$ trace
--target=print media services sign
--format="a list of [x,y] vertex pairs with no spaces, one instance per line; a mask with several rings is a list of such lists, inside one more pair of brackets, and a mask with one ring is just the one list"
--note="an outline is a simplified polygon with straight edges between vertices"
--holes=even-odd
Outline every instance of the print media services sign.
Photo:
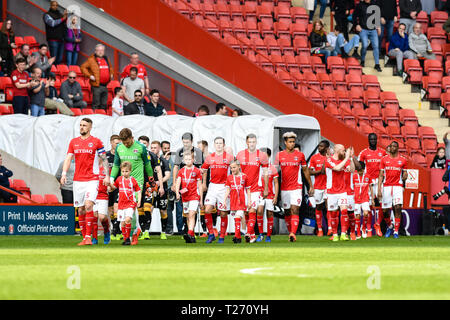
[[419,170],[415,169],[407,169],[408,177],[405,183],[405,188],[408,189],[418,189],[419,185]]
[[18,206],[0,205],[0,235],[73,235],[75,228],[75,211],[73,206]]

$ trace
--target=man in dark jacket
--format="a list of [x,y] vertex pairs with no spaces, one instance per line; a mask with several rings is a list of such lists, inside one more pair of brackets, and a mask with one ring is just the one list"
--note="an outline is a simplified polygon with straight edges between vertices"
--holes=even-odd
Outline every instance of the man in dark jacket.
[[399,76],[402,76],[403,59],[414,59],[414,55],[412,51],[409,50],[409,45],[408,36],[405,31],[406,31],[406,25],[400,22],[397,32],[391,37],[391,41],[389,45],[388,52],[388,56],[396,58],[397,66],[397,71]]
[[134,101],[126,106],[124,108],[124,115],[128,115],[137,114],[145,115],[149,112],[146,112],[146,107],[144,103],[143,96],[143,94],[141,90],[136,90],[134,94]]
[[386,43],[390,42],[390,40],[393,34],[394,23],[397,21],[397,0],[384,0],[380,2],[381,14],[381,33],[379,39],[380,52],[384,52],[383,40],[384,36],[385,28],[387,31]]
[[83,95],[82,91],[81,86],[76,80],[76,72],[70,71],[68,75],[68,79],[61,84],[60,92],[60,96],[64,101],[65,104],[70,108],[79,108],[83,109],[87,107],[87,103],[83,99]]
[[348,30],[348,17],[350,14],[350,10],[354,9],[354,0],[332,0],[331,3],[331,11],[336,21],[336,25],[339,26],[339,30],[341,30],[346,40],[349,41]]
[[356,27],[356,31],[359,32],[360,37],[362,42],[361,57],[361,66],[365,67],[365,58],[369,44],[369,39],[372,45],[375,64],[375,68],[378,72],[382,71],[379,64],[379,36],[381,33],[380,20],[376,16],[377,13],[376,6],[380,7],[379,6],[379,2],[376,0],[364,0],[359,3],[356,7],[353,13],[353,23]]
[[166,110],[164,108],[159,102],[160,95],[158,90],[154,89],[150,91],[150,101],[146,106],[146,113],[147,115],[156,117],[167,114]]
[[57,65],[61,64],[63,56],[64,46],[64,40],[66,32],[67,9],[62,14],[58,9],[58,1],[51,1],[49,11],[45,13],[43,18],[44,20],[46,32],[46,37],[49,47],[51,56],[56,58],[55,63]]
[[422,9],[421,1],[419,0],[399,0],[400,14],[400,23],[404,23],[406,26],[406,30],[408,35],[410,35],[413,31],[413,27],[416,22],[416,19],[418,14]]
[[[0,186],[11,189],[10,188],[9,178],[13,176],[13,172],[9,170],[4,166],[3,167],[2,157],[0,153]],[[17,197],[14,195],[1,189],[0,190],[0,198],[5,202],[10,203],[17,202]]]

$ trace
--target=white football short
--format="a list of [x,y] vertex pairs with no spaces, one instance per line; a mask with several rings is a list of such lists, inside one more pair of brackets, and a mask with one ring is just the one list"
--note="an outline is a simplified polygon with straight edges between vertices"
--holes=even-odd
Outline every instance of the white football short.
[[251,207],[252,209],[256,210],[258,206],[263,206],[264,204],[264,202],[260,192],[251,192],[251,203],[250,201]]
[[206,207],[206,205],[209,205],[216,206],[217,210],[222,211],[228,211],[230,210],[230,206],[229,199],[225,200],[226,187],[225,184],[218,184],[210,183],[207,192],[204,203]]
[[273,199],[263,199],[263,202],[262,202],[264,205],[266,210],[269,211],[274,211],[274,208]]
[[186,214],[190,213],[188,212],[191,211],[197,211],[199,206],[199,201],[197,200],[190,200],[192,201],[183,202],[183,212]]
[[297,189],[295,190],[289,190],[281,191],[281,195],[282,207],[285,209],[289,209],[292,205],[301,207],[302,197],[302,189]]
[[98,214],[104,215],[108,215],[108,200],[96,200],[94,207],[94,212],[98,212]]
[[356,215],[365,213],[363,212],[365,211],[370,211],[370,206],[369,202],[365,202],[361,204],[355,204],[355,208],[354,213]]
[[230,211],[230,215],[234,218],[239,218],[243,219],[244,217],[244,212],[245,211],[241,210],[232,211],[234,210]]
[[74,207],[80,207],[84,206],[86,201],[90,201],[95,204],[97,196],[98,190],[99,180],[94,180],[90,181],[73,181],[73,193]]
[[122,222],[120,221],[125,221],[125,220],[127,217],[133,219],[133,214],[134,216],[136,208],[125,208],[127,209],[118,210],[117,213],[117,221]]
[[399,186],[385,186],[384,188],[383,186],[382,199],[382,209],[387,209],[391,208],[396,205],[402,205],[403,203],[403,187]]
[[324,203],[327,198],[326,190],[314,189],[314,197],[310,197],[309,200],[310,201],[312,206],[315,207],[320,204]]
[[338,210],[341,206],[346,206],[348,205],[348,201],[347,194],[345,193],[342,193],[338,194],[327,194],[327,203],[328,211],[334,211]]
[[355,204],[354,195],[347,195],[347,210],[350,211],[354,211],[355,209]]

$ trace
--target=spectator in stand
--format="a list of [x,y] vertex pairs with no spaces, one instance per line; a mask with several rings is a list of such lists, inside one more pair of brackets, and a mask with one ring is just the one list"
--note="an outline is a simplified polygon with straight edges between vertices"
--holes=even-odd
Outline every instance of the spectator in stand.
[[150,93],[150,89],[148,77],[146,69],[142,64],[139,64],[139,55],[135,52],[131,54],[130,59],[130,64],[126,65],[121,74],[121,81],[125,78],[130,76],[130,71],[132,67],[136,67],[138,69],[137,76],[144,81],[145,87],[145,95],[149,95]]
[[409,41],[409,47],[412,52],[414,56],[413,59],[421,58],[430,59],[436,59],[435,55],[432,51],[431,45],[426,35],[422,33],[422,28],[420,23],[416,23],[413,28],[413,32],[408,35]]
[[450,132],[450,131],[448,132],[446,132],[443,137],[443,141],[445,145],[445,153],[446,159],[449,159],[450,161],[450,140],[447,139],[447,137]]
[[136,90],[134,94],[134,101],[126,106],[124,106],[124,115],[128,115],[137,114],[145,115],[147,114],[146,109],[146,107],[144,103],[143,94],[141,90]]
[[66,61],[68,66],[73,65],[77,65],[78,58],[78,54],[80,50],[80,44],[82,40],[81,27],[80,29],[79,17],[73,14],[69,19],[70,23],[67,29],[65,40]]
[[217,103],[216,106],[216,115],[219,115],[228,116],[227,108],[225,104],[223,103]]
[[83,109],[87,107],[87,103],[83,99],[83,95],[82,91],[81,86],[76,80],[77,74],[73,71],[68,72],[68,78],[61,85],[60,92],[60,96],[63,100],[66,105],[70,108],[78,108]]
[[244,115],[243,114],[242,110],[236,108],[236,109],[233,110],[232,117],[236,117]]
[[38,57],[34,56],[30,54],[30,49],[29,45],[25,43],[26,44],[23,44],[20,50],[16,55],[14,58],[14,62],[16,63],[16,61],[20,58],[21,58],[25,59],[26,63],[26,69],[24,69],[28,72],[30,67],[35,64],[38,60]]
[[329,42],[327,41],[327,37],[325,32],[323,23],[319,20],[315,20],[313,23],[313,29],[311,33],[309,38],[311,46],[311,54],[324,54],[324,63],[326,63],[328,58],[331,54],[332,49]]
[[125,106],[134,101],[134,97],[133,96],[137,89],[138,90],[144,91],[145,89],[145,85],[143,80],[138,77],[137,78],[138,70],[136,67],[131,67],[133,68],[130,68],[129,76],[122,80],[122,88],[124,92],[124,106]]
[[[422,10],[426,12],[429,17],[431,13],[432,12],[436,10],[436,5],[435,1],[425,0],[421,0],[421,2]],[[437,0],[436,2],[438,2]]]
[[377,0],[362,0],[356,7],[353,13],[353,23],[356,27],[355,29],[359,34],[362,43],[361,56],[361,66],[365,68],[365,58],[369,44],[369,39],[372,45],[375,64],[374,68],[379,72],[383,71],[381,70],[379,63],[379,37],[381,34],[381,28],[379,25],[375,25],[374,22],[377,23],[376,19],[373,19],[373,5],[379,6]]
[[[10,189],[15,191],[16,190],[10,188],[9,178],[13,176],[13,171],[9,170],[4,166],[3,167],[3,162],[1,154],[0,155],[0,186]],[[14,195],[1,189],[0,190],[0,199],[3,199],[4,202],[9,203],[13,203],[17,202],[17,196]]]
[[348,28],[348,17],[350,14],[350,10],[354,9],[355,5],[354,4],[354,0],[331,0],[331,5],[330,3],[331,10],[336,22],[336,26],[339,26],[339,30],[343,33],[345,40],[349,41]]
[[123,87],[116,87],[114,90],[114,94],[115,96],[112,102],[112,114],[113,118],[116,118],[124,115],[124,109],[123,100],[124,92],[122,88]]
[[44,20],[46,32],[46,38],[50,49],[50,53],[51,57],[55,57],[55,64],[57,65],[61,64],[63,56],[64,46],[64,40],[66,35],[66,31],[67,9],[62,14],[58,9],[58,1],[51,1],[49,11],[44,14]]
[[430,166],[430,168],[434,168],[445,169],[446,167],[446,161],[445,148],[443,147],[439,147],[437,150],[437,152]]
[[327,40],[331,47],[335,48],[331,53],[332,56],[335,56],[339,54],[344,58],[349,57],[350,52],[354,49],[352,57],[359,59],[360,57],[357,51],[359,46],[360,39],[359,35],[354,35],[348,43],[344,36],[341,32],[340,28],[343,28],[339,25],[336,24],[334,32],[330,32],[327,36]]
[[89,78],[92,92],[92,109],[103,109],[106,111],[108,99],[108,92],[107,85],[113,78],[113,70],[108,58],[105,55],[105,46],[101,44],[97,44],[95,48],[95,53],[88,58],[81,66],[81,70],[84,76]]
[[320,1],[320,7],[319,17],[322,22],[328,3],[328,1],[326,0],[314,0],[314,5],[312,9],[309,13],[309,22],[310,24],[313,20],[315,11],[317,7],[318,3],[318,1]]
[[19,58],[16,62],[16,70],[12,71],[11,77],[13,84],[13,99],[12,103],[15,115],[19,113],[28,114],[29,104],[29,100],[28,93],[27,89],[30,87],[29,76],[25,70],[26,66],[26,62],[24,58]]
[[406,31],[408,35],[412,34],[413,30],[413,26],[415,25],[417,16],[418,14],[422,9],[421,1],[419,0],[399,0],[400,16],[400,23],[404,23],[406,26]]
[[47,85],[42,79],[41,74],[42,76],[42,70],[36,66],[31,69],[31,77],[30,86],[28,90],[29,92],[31,112],[31,116],[36,116],[36,117],[40,116],[45,115],[45,98],[49,91],[49,81],[47,81]]
[[73,204],[73,180],[75,169],[75,162],[73,158],[72,160],[69,169],[66,174],[67,179],[65,184],[64,185],[60,184],[61,179],[62,175],[62,170],[64,162],[64,161],[61,162],[55,176],[60,186],[61,193],[63,204]]
[[383,0],[380,2],[381,14],[381,33],[379,37],[379,45],[381,54],[385,52],[385,46],[383,46],[383,41],[385,30],[386,30],[387,35],[386,39],[386,43],[390,42],[390,40],[393,34],[394,24],[397,20],[397,16],[398,12],[397,7],[397,0]]
[[40,68],[42,72],[42,77],[46,78],[47,77],[51,74],[51,67],[53,63],[54,63],[56,58],[54,57],[49,58],[47,57],[48,49],[48,45],[46,44],[41,44],[38,51],[33,53],[32,56],[34,56],[37,62],[31,66],[32,69],[35,65],[36,66]]
[[49,76],[47,80],[49,84],[48,90],[49,88],[48,94],[46,94],[45,103],[45,109],[48,110],[56,111],[57,110],[62,114],[70,116],[73,116],[74,114],[64,102],[61,98],[58,98],[58,93],[56,87],[55,89],[55,84],[56,80],[55,76]]
[[161,116],[162,115],[167,115],[167,112],[163,106],[159,103],[160,95],[159,91],[157,89],[153,89],[150,93],[150,101],[146,106],[146,114],[150,116],[157,117]]
[[406,33],[406,24],[400,23],[397,31],[391,38],[389,45],[388,52],[388,56],[396,58],[397,66],[397,75],[402,76],[403,59],[414,59],[414,55],[412,51],[409,50],[409,43],[408,36]]
[[1,70],[4,76],[9,76],[14,68],[14,61],[12,49],[16,48],[14,32],[12,26],[12,20],[6,20],[3,24],[0,31],[0,44]]
[[203,116],[210,115],[210,113],[209,108],[205,105],[201,105],[198,109],[197,114],[194,116],[198,117]]

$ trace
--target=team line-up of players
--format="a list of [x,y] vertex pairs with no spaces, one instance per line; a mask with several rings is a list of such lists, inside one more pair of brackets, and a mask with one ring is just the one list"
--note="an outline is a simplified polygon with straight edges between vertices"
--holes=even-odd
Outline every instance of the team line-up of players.
[[[365,149],[356,158],[352,147],[346,148],[338,143],[331,154],[329,141],[324,140],[319,143],[318,153],[312,156],[308,167],[304,154],[295,148],[297,136],[292,131],[282,135],[286,149],[277,153],[273,165],[269,160],[271,153],[269,148],[257,149],[257,136],[251,133],[246,137],[247,149],[239,152],[235,157],[225,151],[225,141],[221,136],[214,139],[215,152],[208,155],[200,168],[194,165],[195,156],[191,149],[182,154],[182,168],[176,172],[175,187],[176,199],[182,201],[184,214],[186,214],[188,231],[183,237],[188,244],[196,242],[194,231],[196,214],[200,208],[205,211],[205,221],[209,236],[205,243],[211,243],[217,239],[214,230],[212,213],[216,208],[221,218],[219,242],[223,244],[228,226],[228,215],[234,218],[235,228],[234,243],[241,243],[241,221],[245,218],[247,227],[246,240],[251,243],[263,241],[263,213],[267,213],[267,232],[264,241],[271,242],[273,226],[273,211],[280,192],[282,206],[284,210],[286,226],[289,232],[289,241],[295,242],[299,221],[299,209],[302,202],[302,192],[303,186],[301,169],[310,187],[308,191],[312,205],[316,208],[317,236],[323,236],[322,221],[322,210],[327,209],[328,234],[332,241],[349,240],[348,231],[352,240],[372,236],[371,208],[377,199],[383,206],[374,225],[377,235],[382,236],[380,224],[384,218],[388,228],[386,234],[387,238],[394,231],[394,238],[398,238],[403,200],[403,184],[407,177],[406,159],[398,154],[398,143],[393,141],[388,148],[389,154],[377,147],[377,135],[369,134],[369,148]],[[133,161],[121,161],[119,147],[123,149],[124,159],[139,159],[137,146],[129,129],[123,129],[120,134],[122,142],[116,149],[114,165],[120,168],[121,175],[115,180],[117,173],[105,174],[109,169],[102,141],[90,135],[93,122],[89,119],[83,119],[80,123],[80,136],[70,141],[68,153],[63,169],[61,183],[65,183],[66,172],[74,155],[76,164],[73,189],[74,195],[74,206],[78,207],[80,228],[84,239],[79,245],[92,244],[91,236],[98,212],[105,231],[105,243],[109,243],[108,192],[118,188],[119,194],[117,218],[120,222],[124,240],[123,245],[136,244],[141,229],[136,225],[137,207],[141,207],[143,180],[134,175]],[[391,222],[390,209],[394,209],[395,221]],[[261,233],[257,239],[255,232],[256,222]],[[340,211],[341,235],[337,235]],[[209,170],[210,182],[207,188],[205,182]],[[145,146],[138,144],[145,149],[144,163],[148,156]],[[281,175],[281,184],[278,183],[278,171]],[[153,176],[150,165],[149,177]],[[363,223],[361,228],[361,212],[363,216]],[[102,161],[99,166],[97,155]],[[314,185],[310,179],[314,176]],[[144,165],[139,170],[144,171]]]

